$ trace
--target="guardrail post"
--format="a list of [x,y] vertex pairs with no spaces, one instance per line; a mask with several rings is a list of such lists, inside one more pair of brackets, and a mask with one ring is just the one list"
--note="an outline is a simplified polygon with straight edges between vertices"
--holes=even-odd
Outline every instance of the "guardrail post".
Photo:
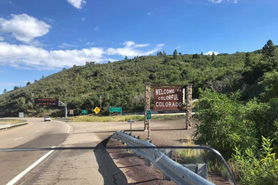
[[151,161],[149,161],[149,160],[145,158],[144,161],[146,166],[151,166]]
[[163,173],[163,180],[165,180],[170,181],[171,179]]

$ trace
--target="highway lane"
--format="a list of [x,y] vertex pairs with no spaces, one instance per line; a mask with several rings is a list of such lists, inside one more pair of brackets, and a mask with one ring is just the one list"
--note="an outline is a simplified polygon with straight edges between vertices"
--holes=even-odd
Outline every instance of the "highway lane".
[[[74,184],[104,184],[104,179],[102,175],[99,171],[99,161],[97,161],[95,153],[93,150],[71,150],[69,151],[56,151],[49,157],[42,162],[35,168],[29,173],[20,180],[18,184],[26,185],[33,184],[41,185],[48,184],[59,184],[63,185]],[[99,144],[102,140],[96,133],[91,132],[92,129],[95,130],[94,124],[86,123],[87,124],[77,123],[69,123],[72,127],[70,134],[64,142],[59,147],[74,147],[91,146],[95,146]],[[107,127],[101,126],[102,129],[107,129]],[[107,133],[106,136],[108,136],[112,133]]]
[[[24,148],[31,147],[33,148],[58,146],[68,137],[71,127],[66,123],[58,121],[44,122],[42,118],[31,118],[27,119],[28,125],[17,127],[11,129],[5,130],[0,130],[0,148]],[[0,184],[6,184],[28,167],[41,157],[49,151],[36,151],[34,152],[0,152]]]
[[[57,184],[61,185],[76,184],[127,184],[127,180],[123,173],[113,164],[113,160],[106,160],[110,157],[104,153],[91,150],[72,150],[68,151],[54,151],[37,165],[37,166],[24,175],[16,184],[28,185],[31,184]],[[40,119],[29,119],[30,124],[2,132],[0,132],[0,148],[13,147],[19,148],[32,147],[50,147],[54,146],[65,147],[71,147],[94,146],[98,145],[102,140],[119,130],[124,130],[129,128],[129,124],[125,123],[88,123],[84,122],[74,123],[67,123],[58,121],[44,122]],[[37,160],[46,154],[49,151],[38,151],[34,152],[8,152],[0,153],[0,184],[4,184],[8,182],[31,165]],[[140,128],[144,124],[140,124]]]

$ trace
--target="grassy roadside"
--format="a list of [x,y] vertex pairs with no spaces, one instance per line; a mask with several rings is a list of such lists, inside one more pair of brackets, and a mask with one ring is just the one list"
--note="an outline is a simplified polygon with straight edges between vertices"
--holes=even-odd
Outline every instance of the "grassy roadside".
[[26,122],[24,120],[10,119],[0,119],[0,124],[3,123],[14,124],[18,124],[19,123]]
[[[71,119],[75,122],[122,122],[130,120],[140,121],[144,121],[144,115],[134,115],[116,116],[101,116],[103,117],[97,116],[87,115],[85,116],[80,116],[72,117]],[[152,120],[172,120],[179,119],[184,117],[185,119],[185,115],[152,115]]]

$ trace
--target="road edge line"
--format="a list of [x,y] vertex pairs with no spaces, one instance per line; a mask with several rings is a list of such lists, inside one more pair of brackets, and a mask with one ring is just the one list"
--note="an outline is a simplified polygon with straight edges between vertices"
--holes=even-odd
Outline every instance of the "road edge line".
[[[53,152],[55,151],[53,150],[50,151],[44,155],[31,165],[19,174],[6,184],[7,185],[13,185],[20,180],[20,179],[34,168],[45,159]],[[54,148],[57,146],[52,146],[52,148]]]

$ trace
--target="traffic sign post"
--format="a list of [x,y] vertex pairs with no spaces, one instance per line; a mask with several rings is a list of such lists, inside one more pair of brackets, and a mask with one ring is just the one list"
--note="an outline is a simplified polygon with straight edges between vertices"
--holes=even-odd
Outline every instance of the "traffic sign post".
[[148,136],[147,140],[150,141],[150,124],[151,114],[151,110],[147,110],[147,116],[146,117],[148,121]]
[[68,113],[67,109],[67,105],[65,101],[65,103],[60,101],[58,101],[58,106],[64,106],[65,108],[65,118],[67,121],[67,111]]
[[128,123],[130,123],[130,135],[132,135],[132,123],[136,123],[135,122],[134,120],[129,120]]

